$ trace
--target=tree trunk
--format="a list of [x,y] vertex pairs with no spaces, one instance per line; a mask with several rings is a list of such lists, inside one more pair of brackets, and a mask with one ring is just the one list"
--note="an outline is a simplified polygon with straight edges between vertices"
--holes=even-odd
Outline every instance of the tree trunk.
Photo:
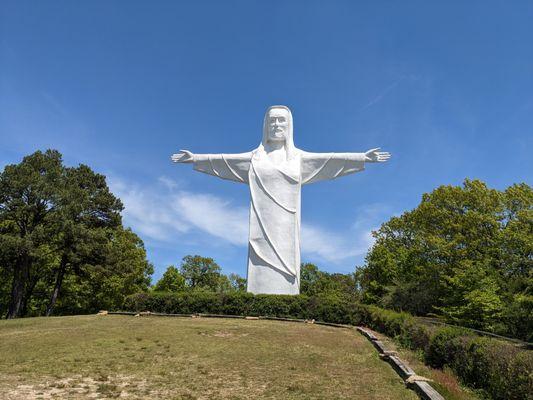
[[24,302],[25,292],[25,287],[29,274],[29,259],[27,253],[18,260],[13,272],[13,278],[11,296],[10,302],[7,315],[7,319],[13,319],[21,316]]
[[63,279],[66,271],[66,261],[65,257],[62,257],[59,269],[57,273],[54,289],[51,295],[49,303],[46,310],[46,316],[50,316],[52,313],[61,288]]
[[34,289],[38,281],[38,277],[34,277],[32,278],[28,277],[26,287],[25,293],[23,297],[22,307],[21,309],[20,316],[25,316],[27,315],[28,303],[32,296],[33,292]]

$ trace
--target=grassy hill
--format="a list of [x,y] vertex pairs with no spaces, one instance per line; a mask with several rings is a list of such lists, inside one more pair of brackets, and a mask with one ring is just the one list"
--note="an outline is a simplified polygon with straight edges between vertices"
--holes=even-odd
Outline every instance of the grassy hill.
[[90,398],[241,399],[257,398],[272,399],[417,399],[416,395],[405,387],[401,380],[388,365],[380,360],[370,343],[353,331],[313,325],[265,321],[213,319],[139,318],[116,316],[77,316],[73,317],[40,318],[0,321],[0,392],[9,399],[42,398]]

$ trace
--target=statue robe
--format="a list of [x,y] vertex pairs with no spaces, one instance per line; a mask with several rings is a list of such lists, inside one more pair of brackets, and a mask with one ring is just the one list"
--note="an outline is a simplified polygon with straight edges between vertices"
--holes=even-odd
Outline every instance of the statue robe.
[[263,150],[238,154],[194,154],[194,169],[221,178],[248,184],[250,188],[251,200],[250,209],[247,281],[247,291],[252,293],[281,294],[299,294],[300,278],[300,212],[301,186],[307,184],[335,178],[363,170],[365,157],[364,153],[309,153],[297,149],[291,159],[279,164],[274,164]]

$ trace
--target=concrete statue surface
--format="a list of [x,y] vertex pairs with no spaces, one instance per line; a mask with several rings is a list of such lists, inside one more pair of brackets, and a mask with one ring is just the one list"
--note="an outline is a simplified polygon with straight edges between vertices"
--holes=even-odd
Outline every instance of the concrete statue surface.
[[300,208],[301,186],[329,179],[333,179],[364,170],[365,163],[386,162],[391,155],[387,152],[382,152],[377,148],[361,153],[311,153],[295,148],[293,140],[293,121],[291,112],[288,107],[275,105],[269,108],[265,114],[262,141],[258,148],[250,152],[234,154],[194,154],[186,150],[181,150],[170,158],[175,163],[193,163],[195,170],[225,179],[248,184],[250,189],[251,201],[249,219],[249,233],[247,283],[247,291],[257,294],[299,294],[300,278],[300,225],[301,217]]

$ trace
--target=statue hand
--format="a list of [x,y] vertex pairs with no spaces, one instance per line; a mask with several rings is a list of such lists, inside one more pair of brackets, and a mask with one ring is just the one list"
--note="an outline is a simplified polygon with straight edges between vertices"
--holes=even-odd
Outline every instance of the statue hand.
[[194,159],[193,153],[187,150],[179,150],[179,152],[174,154],[171,156],[171,160],[176,163],[191,163],[195,160]]
[[385,162],[390,158],[391,154],[388,152],[379,152],[380,148],[375,148],[365,152],[365,161],[368,162]]

